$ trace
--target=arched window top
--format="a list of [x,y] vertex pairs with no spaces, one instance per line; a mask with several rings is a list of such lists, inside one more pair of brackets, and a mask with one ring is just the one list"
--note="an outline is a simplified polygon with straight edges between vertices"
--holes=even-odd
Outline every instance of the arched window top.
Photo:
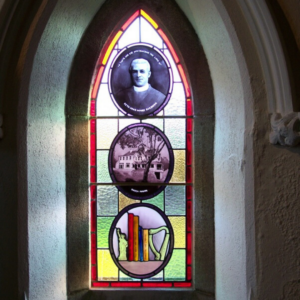
[[192,201],[193,188],[192,179],[192,143],[193,119],[191,93],[181,61],[169,39],[153,18],[141,8],[135,12],[114,34],[101,53],[97,65],[91,92],[90,106],[91,130],[90,138],[91,230],[91,288],[106,287],[166,287],[170,288],[192,287]]
[[[102,51],[98,61],[96,74],[91,93],[91,105],[90,116],[118,116],[118,110],[125,115],[142,116],[148,116],[155,115],[161,111],[167,104],[170,99],[170,104],[165,108],[164,115],[167,116],[192,115],[191,91],[181,62],[172,44],[164,32],[154,20],[144,10],[140,9],[135,12],[123,25],[115,34]],[[121,90],[131,85],[130,78],[124,75],[130,66],[130,61],[138,58],[146,59],[150,62],[152,75],[149,81],[156,86],[165,94],[165,98],[152,107],[146,107],[147,111],[139,112],[130,107],[122,105],[116,94]],[[107,93],[106,89],[101,88],[101,83],[108,84],[108,89],[116,107],[113,107],[109,97],[101,97],[99,94]],[[103,107],[100,110],[95,107],[97,95],[101,100],[96,102]]]

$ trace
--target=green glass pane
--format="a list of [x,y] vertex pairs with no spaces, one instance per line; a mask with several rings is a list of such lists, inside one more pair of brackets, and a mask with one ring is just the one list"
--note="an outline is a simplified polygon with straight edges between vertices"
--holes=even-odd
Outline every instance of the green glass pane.
[[164,131],[163,124],[163,119],[147,119],[143,121],[143,123],[147,123],[153,125],[157,127],[162,131]]
[[164,270],[165,272],[165,280],[168,281],[185,281],[186,273],[186,262],[185,264],[186,258],[186,254],[185,256],[186,251],[183,249],[174,249],[170,260]]
[[148,281],[163,281],[163,271],[160,272],[154,276],[149,278],[144,279],[143,281],[147,282]]
[[97,189],[97,215],[104,216],[115,216],[118,212],[118,191],[116,187],[112,186],[98,186]]
[[111,99],[108,89],[108,84],[101,84],[99,90],[97,98],[96,106],[97,112],[97,116],[117,116],[118,112],[117,108],[116,108]]
[[143,203],[146,203],[154,205],[161,209],[163,212],[164,210],[164,192],[162,192],[156,196],[155,197],[148,200],[144,200]]
[[111,225],[114,219],[113,217],[98,217],[97,220],[97,247],[100,248],[108,248],[109,232]]
[[121,271],[119,271],[119,277],[120,281],[141,281],[141,279],[133,278],[125,274]]
[[165,190],[165,213],[168,215],[185,215],[186,211],[185,210],[186,206],[185,197],[185,186],[168,186]]
[[104,150],[101,151],[97,151],[97,182],[105,183],[110,182],[111,182],[111,179],[109,174],[108,165],[108,159],[109,151]]
[[177,116],[181,115],[179,116],[185,115],[185,105],[186,101],[184,89],[182,83],[174,83],[173,87],[173,91],[170,99],[166,107],[165,108],[165,115],[168,116],[173,116],[171,115]]
[[118,124],[118,120],[114,119],[98,119],[97,122],[97,149],[109,149],[114,138],[117,135],[118,131],[118,127],[117,129]]
[[165,133],[169,140],[173,149],[176,149],[181,148],[181,149],[185,148],[185,146],[186,126],[185,128],[186,120],[184,119],[166,119],[165,122]]

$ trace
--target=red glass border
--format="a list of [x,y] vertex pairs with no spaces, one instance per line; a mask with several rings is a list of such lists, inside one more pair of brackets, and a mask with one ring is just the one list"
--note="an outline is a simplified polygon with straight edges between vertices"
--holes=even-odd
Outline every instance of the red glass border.
[[192,132],[193,130],[193,119],[187,119],[187,132]]
[[190,265],[191,265],[192,261],[192,235],[191,233],[187,233],[187,249],[186,247],[187,255],[187,264]]
[[193,267],[189,266],[187,268],[187,280],[190,280],[188,281],[192,280],[192,268]]
[[91,271],[91,279],[94,281],[98,280],[97,279],[97,270],[96,266],[92,266]]
[[187,201],[186,216],[187,220],[186,221],[187,228],[187,232],[191,232],[192,230],[192,201]]
[[140,15],[140,10],[139,10],[135,12],[125,23],[121,28],[124,32],[130,24]]
[[191,99],[187,99],[186,105],[187,104],[186,112],[187,116],[193,116],[193,110],[192,101]]
[[91,201],[90,208],[91,217],[90,220],[91,228],[91,232],[95,232],[96,230],[96,217],[95,219],[96,213],[96,201]]
[[96,111],[95,106],[96,108],[96,102],[95,104],[96,101],[95,100],[91,100],[90,103],[90,115],[92,116],[96,116]]
[[90,195],[91,199],[95,199],[96,197],[96,186],[91,186],[90,189]]
[[186,164],[188,165],[192,165],[192,137],[191,133],[187,133],[186,136]]
[[141,282],[112,282],[111,285],[113,287],[139,287],[141,286]]
[[107,282],[93,282],[92,285],[92,287],[109,287],[109,283]]
[[174,287],[191,287],[192,285],[192,283],[190,282],[174,282]]
[[96,120],[95,119],[91,119],[90,122],[90,132],[91,134],[96,132]]
[[96,137],[93,133],[91,136],[90,134],[90,164],[91,166],[95,166],[96,164]]
[[[96,258],[97,246],[96,235],[97,234],[93,233],[91,235],[91,264],[94,265],[95,265],[97,261]],[[91,267],[94,268],[94,266]],[[96,271],[97,273],[97,268]]]

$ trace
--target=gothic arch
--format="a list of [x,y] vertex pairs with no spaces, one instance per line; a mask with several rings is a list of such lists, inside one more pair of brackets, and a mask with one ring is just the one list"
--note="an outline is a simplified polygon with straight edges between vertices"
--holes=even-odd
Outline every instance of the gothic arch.
[[[71,103],[66,106],[67,130],[81,139],[79,146],[86,150],[85,130],[87,103],[80,104],[80,98],[89,92],[83,89],[76,95],[70,92],[77,89],[67,84],[73,81],[76,72],[72,70],[71,81],[67,81],[74,57],[80,56],[82,49],[77,47],[86,28],[102,4],[74,1],[58,1],[52,13],[53,6],[49,5],[41,15],[47,23],[46,29],[40,24],[36,30],[44,31],[41,37],[34,35],[29,43],[29,50],[34,52],[34,61],[26,57],[23,74],[30,74],[30,81],[23,77],[19,86],[20,116],[19,136],[24,136],[24,126],[26,130],[26,140],[23,145],[26,149],[19,151],[19,202],[28,204],[20,212],[20,227],[26,228],[25,233],[28,239],[20,241],[19,251],[24,273],[20,271],[19,292],[25,291],[29,299],[60,299],[66,296],[66,267],[67,263],[66,246],[66,193],[72,193],[65,185],[65,94],[68,102],[73,98],[79,109],[74,111]],[[251,82],[250,75],[259,73],[250,66],[251,62],[260,70],[259,57],[250,58],[246,50],[247,46],[254,46],[245,19],[236,15],[220,1],[204,1],[192,2],[190,7],[183,1],[178,1],[193,25],[203,44],[212,76],[216,107],[215,153],[214,160],[216,232],[216,291],[218,299],[246,299],[251,290],[255,288],[255,258],[253,228],[253,182],[252,141],[253,119],[252,100],[262,97],[257,90],[260,86],[261,77]],[[82,73],[85,83],[80,83],[88,89],[92,67],[98,53],[94,52],[89,59],[89,66],[81,66],[78,71]],[[68,175],[75,181],[85,177],[84,168],[80,167]],[[79,151],[71,155],[82,164],[87,163]],[[234,255],[242,257],[231,271]],[[205,140],[212,135],[212,128],[208,126],[204,130],[211,133],[203,135]],[[103,27],[108,29],[102,35],[107,37],[113,28]],[[190,80],[197,80],[197,75],[190,72]],[[72,117],[77,115],[79,121],[72,125]],[[235,2],[230,4],[239,11],[239,6]],[[80,230],[86,230],[86,224],[81,224]],[[85,216],[76,215],[81,221]],[[79,188],[78,194],[86,193]],[[242,232],[237,232],[236,228],[242,228]],[[243,38],[240,32],[245,29]],[[103,44],[106,39],[97,41]],[[36,51],[34,45],[39,44]],[[106,24],[105,18],[101,19]]]
[[[74,60],[70,78],[66,102],[67,130],[73,134],[67,136],[66,150],[67,156],[68,226],[68,285],[70,293],[88,287],[88,235],[79,236],[77,232],[83,232],[82,228],[88,228],[88,198],[86,180],[82,180],[82,184],[78,184],[78,178],[73,175],[83,171],[87,177],[88,158],[87,153],[87,130],[88,100],[93,71],[101,50],[106,47],[106,42],[114,30],[136,11],[137,7],[143,8],[157,19],[164,25],[163,30],[167,32],[182,60],[187,73],[193,94],[195,117],[195,135],[199,142],[195,143],[195,151],[198,155],[195,160],[195,193],[197,197],[194,202],[195,216],[195,252],[197,256],[194,272],[195,279],[195,287],[210,293],[214,293],[214,253],[210,250],[214,249],[213,208],[213,180],[212,175],[213,163],[212,147],[213,149],[214,105],[211,81],[208,67],[204,53],[192,28],[174,2],[165,0],[163,5],[154,4],[150,1],[144,1],[141,7],[139,1],[133,1],[122,3],[115,1],[107,2],[98,12],[83,37]],[[80,238],[82,249],[73,253]],[[205,208],[201,203],[201,199],[206,199]],[[78,134],[82,137],[79,141]],[[200,142],[205,138],[205,143]],[[82,195],[80,201],[78,195]],[[73,158],[76,152],[76,159]],[[180,23],[180,27],[175,25]],[[74,127],[79,129],[74,131]]]

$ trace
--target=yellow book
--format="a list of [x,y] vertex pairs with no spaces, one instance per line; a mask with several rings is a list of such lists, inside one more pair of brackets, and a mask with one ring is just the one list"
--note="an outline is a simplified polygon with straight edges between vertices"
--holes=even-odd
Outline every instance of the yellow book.
[[149,261],[149,244],[148,229],[143,229],[143,260],[145,261]]
[[133,251],[134,255],[134,261],[139,261],[139,216],[134,216],[133,227],[133,235],[134,241],[133,245],[134,245]]

